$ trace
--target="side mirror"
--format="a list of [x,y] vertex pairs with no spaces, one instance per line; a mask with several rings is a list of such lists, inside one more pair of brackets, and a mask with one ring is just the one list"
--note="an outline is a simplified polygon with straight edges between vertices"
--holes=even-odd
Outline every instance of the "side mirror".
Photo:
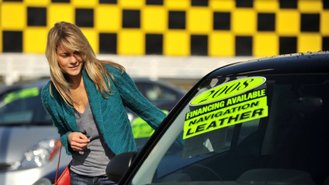
[[113,182],[118,182],[128,169],[132,163],[134,159],[137,154],[137,152],[126,152],[128,153],[123,153],[115,156],[111,159],[107,166],[106,170],[106,174],[110,180],[115,181]]

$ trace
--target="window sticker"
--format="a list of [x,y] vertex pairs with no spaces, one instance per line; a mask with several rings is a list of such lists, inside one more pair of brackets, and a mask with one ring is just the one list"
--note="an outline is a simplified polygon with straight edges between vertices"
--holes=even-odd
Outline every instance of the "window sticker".
[[190,106],[191,110],[185,114],[184,131],[183,139],[185,139],[205,133],[226,127],[252,120],[263,118],[268,116],[268,111],[266,90],[262,85],[266,82],[266,78],[262,77],[249,77],[235,80],[221,84],[206,91],[197,96],[191,101]]

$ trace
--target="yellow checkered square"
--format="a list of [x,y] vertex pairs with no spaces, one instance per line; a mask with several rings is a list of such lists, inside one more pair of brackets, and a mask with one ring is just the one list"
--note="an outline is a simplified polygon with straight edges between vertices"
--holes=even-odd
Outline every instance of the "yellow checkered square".
[[259,33],[253,37],[254,41],[253,42],[253,55],[257,57],[271,56],[278,55],[279,53],[279,45],[278,36],[274,35],[276,34],[268,33]]
[[228,31],[226,32],[222,31],[220,32],[214,32],[209,35],[209,54],[210,56],[219,57],[233,57],[235,52],[234,49],[234,45],[235,39],[234,34]]
[[185,31],[168,31],[164,36],[164,53],[165,55],[180,56],[188,56],[190,53],[190,35]]
[[37,6],[44,6],[48,5],[51,1],[52,0],[24,0],[24,1],[29,7],[30,5]]
[[149,6],[151,7],[146,7],[142,10],[141,14],[142,26],[143,31],[147,32],[160,33],[161,33],[167,30],[168,24],[168,12],[163,8],[155,6]]
[[279,1],[267,0],[254,0],[254,6],[257,11],[262,12],[267,12],[271,11],[273,12],[278,10],[279,8]]
[[213,20],[212,17],[212,10],[211,12],[209,8],[191,8],[187,13],[187,28],[190,33],[205,33],[203,34],[209,33],[212,29]]
[[18,30],[25,28],[26,24],[26,13],[27,11],[25,6],[21,3],[2,3],[1,6],[1,25],[2,29],[7,30],[5,29]]
[[53,4],[48,7],[48,27],[53,27],[54,24],[61,21],[65,21],[67,22],[74,23],[74,10],[72,6],[65,4]]
[[118,3],[121,7],[126,8],[140,8],[144,6],[144,1],[146,0],[118,0]]
[[171,9],[172,10],[177,10],[188,9],[186,8],[190,7],[190,2],[191,4],[190,0],[164,0],[164,5],[168,7],[167,8]]
[[95,29],[91,28],[83,28],[81,29],[84,34],[89,42],[95,53],[99,53],[99,40],[98,33]]
[[30,53],[45,53],[46,43],[48,30],[47,28],[39,27],[35,27],[31,28],[27,28],[23,33],[23,52]]
[[279,33],[281,35],[291,35],[298,34],[300,29],[300,15],[298,11],[288,10],[282,10],[276,14],[276,25],[277,33]]
[[322,9],[322,1],[320,0],[298,0],[298,8],[301,12],[306,13],[304,12],[317,13]]
[[235,8],[235,4],[234,1],[220,0],[209,0],[209,8],[210,6],[213,10],[220,11],[231,11]]
[[323,13],[322,11],[321,17],[320,28],[320,32],[324,35],[329,36],[329,11],[324,11]]
[[144,54],[145,47],[144,38],[145,37],[143,32],[137,29],[127,29],[121,31],[118,36],[118,54],[123,55],[140,55]]
[[297,47],[298,52],[318,51],[320,51],[322,48],[322,44],[321,46],[322,40],[322,39],[320,35],[316,34],[302,34],[298,36]]
[[237,9],[232,15],[232,29],[234,33],[239,34],[249,34],[247,35],[253,34],[256,32],[257,24],[257,19],[256,12],[252,9]]
[[74,6],[79,7],[90,8],[98,4],[98,0],[71,0],[71,2]]
[[122,17],[122,13],[121,9],[117,6],[111,5],[101,5],[103,6],[98,6],[95,10],[95,28],[99,31],[111,31],[109,32],[119,31],[121,28]]

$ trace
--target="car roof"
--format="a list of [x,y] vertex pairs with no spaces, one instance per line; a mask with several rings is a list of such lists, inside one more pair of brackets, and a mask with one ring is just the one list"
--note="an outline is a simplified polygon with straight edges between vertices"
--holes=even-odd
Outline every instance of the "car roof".
[[140,77],[134,77],[133,79],[136,84],[141,83],[155,83],[160,85],[171,89],[177,92],[177,93],[181,93],[183,95],[186,93],[185,90],[173,84],[160,79],[153,79],[145,77],[146,78]]
[[[222,67],[217,69],[213,71],[210,75],[214,75],[216,76],[220,74],[221,76],[238,75],[249,75],[253,73],[261,74],[263,72],[267,74],[290,73],[315,73],[313,72],[320,73],[329,73],[329,52],[317,52],[313,53],[309,52],[310,53],[299,53],[287,55],[283,55],[272,57],[251,60],[243,62],[239,62]],[[298,63],[298,65],[295,64]]]
[[[24,89],[22,88],[36,87],[41,88],[51,79],[47,78],[43,78],[41,79],[29,81],[24,81],[13,84],[14,85],[4,86],[4,87],[0,89],[0,94],[2,94],[5,92],[12,91],[18,89]],[[137,83],[155,83],[169,88],[174,90],[178,93],[181,93],[183,96],[185,93],[182,89],[164,81],[160,80],[155,80],[148,78],[133,78],[134,82]]]
[[13,84],[14,85],[9,85],[0,90],[0,95],[4,93],[6,93],[8,92],[17,90],[22,89],[33,87],[43,88],[42,87],[50,80],[48,79],[40,79],[42,80],[25,81]]

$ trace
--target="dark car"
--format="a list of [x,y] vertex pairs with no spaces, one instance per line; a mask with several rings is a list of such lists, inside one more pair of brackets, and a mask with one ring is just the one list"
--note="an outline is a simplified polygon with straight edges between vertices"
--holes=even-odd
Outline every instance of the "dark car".
[[169,111],[172,109],[185,94],[186,92],[180,88],[170,83],[164,82],[166,81],[156,80],[152,80],[145,78],[134,78],[135,83],[138,88],[145,97],[158,107],[164,110]]
[[286,55],[238,63],[225,66],[212,71],[197,83],[174,108],[138,154],[134,152],[121,154],[114,157],[108,165],[107,172],[108,177],[122,185],[142,185],[146,184],[173,185],[178,184],[205,185],[210,184],[233,185],[237,184],[272,185],[293,185],[329,184],[329,56],[329,52],[317,52]]
[[[41,104],[40,91],[43,86],[48,80],[38,80],[33,82],[17,84],[3,88],[0,92],[0,185],[29,185],[46,176],[51,178],[55,177],[48,174],[54,174],[57,165],[59,149],[59,136],[48,115]],[[176,102],[184,95],[184,91],[180,90],[176,87],[163,82],[144,79],[136,79],[135,82],[138,87],[147,98],[157,106],[162,109],[169,111]],[[65,167],[69,162],[72,159],[64,153],[62,149],[61,168]],[[145,143],[147,139],[143,138],[136,138],[140,147]],[[141,122],[137,123],[141,125],[145,123]],[[43,183],[48,180],[44,179]],[[131,119],[139,119],[135,117]]]

